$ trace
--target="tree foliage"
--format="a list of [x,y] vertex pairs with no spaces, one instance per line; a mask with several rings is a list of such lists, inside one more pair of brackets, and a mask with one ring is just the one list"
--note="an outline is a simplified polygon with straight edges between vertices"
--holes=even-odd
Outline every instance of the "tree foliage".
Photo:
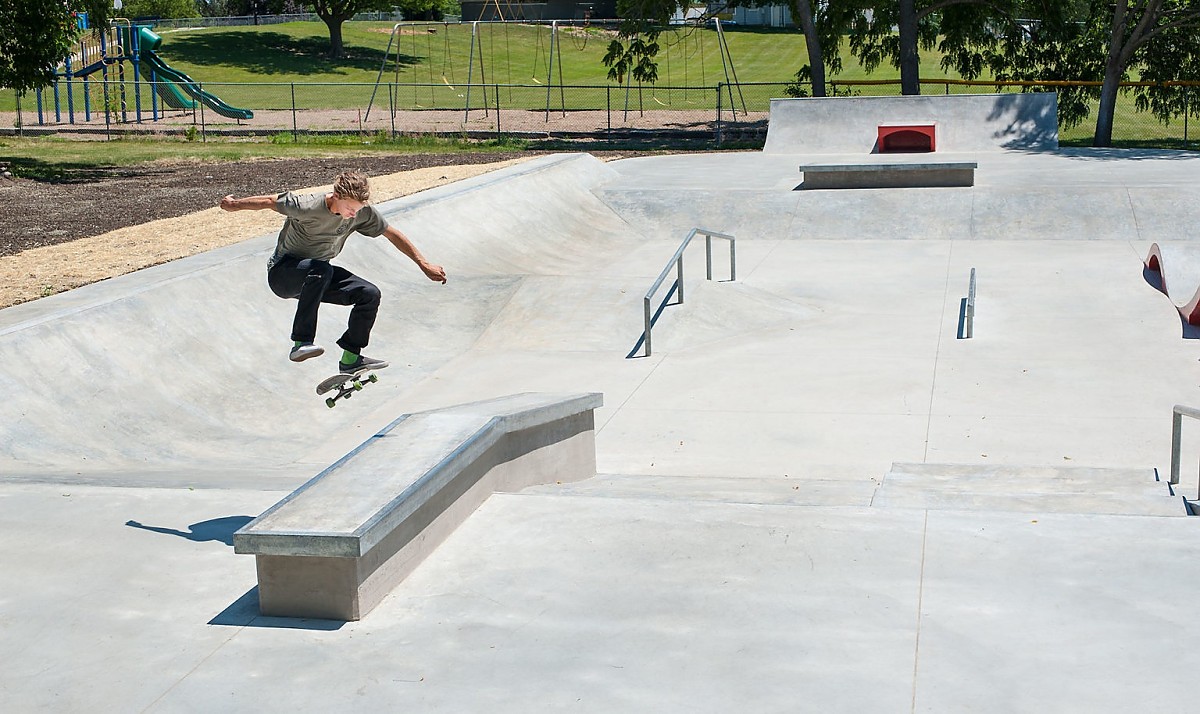
[[122,16],[137,18],[149,17],[158,18],[189,18],[201,16],[194,0],[124,0],[121,12]]
[[[660,48],[657,40],[677,9],[686,13],[692,4],[689,0],[617,0],[617,11],[621,19],[617,38],[611,41],[602,62],[609,68],[608,77],[621,84],[629,77],[636,81],[654,83],[658,78],[656,57]],[[831,3],[809,0],[786,0],[793,18],[805,36],[809,60],[797,73],[797,82],[811,83],[814,96],[825,96],[825,75],[840,72],[841,64],[837,51],[840,32],[826,21],[828,7]],[[728,0],[722,6],[709,5],[709,10],[695,21],[706,23],[713,14],[713,8],[755,7],[779,4],[777,0]]]
[[1183,115],[1185,93],[1161,87],[1161,82],[1200,79],[1200,0],[1067,0],[1060,2],[1047,1],[1025,4],[1032,20],[1019,32],[1003,37],[987,61],[998,79],[1038,81],[1052,80],[1094,82],[1093,86],[1059,88],[1059,118],[1062,125],[1074,126],[1090,116],[1092,105],[1098,101],[1093,145],[1110,146],[1117,97],[1121,82],[1135,78],[1160,85],[1133,88],[1136,106],[1165,122]]
[[920,53],[936,50],[942,54],[942,68],[968,79],[978,78],[988,67],[990,58],[1004,38],[1019,34],[1026,7],[1034,3],[1011,0],[830,0],[828,24],[847,33],[851,53],[870,73],[886,63],[900,71],[902,93],[907,95],[920,94]]
[[404,16],[405,20],[441,20],[447,15],[453,15],[461,12],[459,0],[398,0],[391,4],[400,9]]
[[75,12],[88,12],[91,25],[105,27],[111,10],[111,0],[0,0],[0,27],[6,28],[0,35],[0,87],[15,89],[19,93],[50,85],[54,80],[56,68],[69,54],[80,32]]
[[197,0],[201,13],[206,16],[239,16],[297,14],[308,12],[302,0]]

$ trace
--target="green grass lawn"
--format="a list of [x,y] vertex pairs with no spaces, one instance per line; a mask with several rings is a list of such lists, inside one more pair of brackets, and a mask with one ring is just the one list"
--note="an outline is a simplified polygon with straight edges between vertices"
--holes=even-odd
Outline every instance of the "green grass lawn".
[[[320,22],[296,22],[281,25],[163,30],[159,56],[232,106],[255,110],[326,109],[366,109],[374,94],[374,107],[385,108],[390,100],[402,109],[461,108],[467,104],[467,81],[526,86],[502,90],[501,103],[507,107],[537,109],[546,106],[546,83],[595,86],[564,92],[567,109],[599,109],[621,105],[625,88],[611,83],[601,60],[612,33],[598,28],[560,28],[553,53],[548,26],[479,24],[474,39],[471,24],[409,24],[393,39],[391,22],[350,22],[343,24],[346,58],[329,61],[327,28]],[[751,111],[765,111],[767,98],[783,95],[783,86],[807,60],[803,36],[796,31],[765,28],[729,28],[726,33],[733,65],[723,63],[716,31],[708,28],[672,28],[660,37],[658,86],[645,88],[647,104],[672,108],[709,108],[715,103],[712,91],[667,92],[663,86],[711,87],[735,75],[740,83],[775,83],[769,87],[744,89]],[[1163,127],[1151,115],[1135,113],[1131,97],[1118,102],[1117,137],[1142,141],[1183,139],[1181,123]],[[85,96],[93,114],[117,103],[117,91],[106,96],[100,83],[93,80],[86,92],[78,81],[71,90],[76,112],[83,113]],[[145,82],[135,92],[131,65],[125,64],[125,107],[149,112],[156,101]],[[846,69],[832,81],[897,79],[898,71],[886,66],[869,75],[844,50]],[[936,52],[922,54],[922,79],[947,78]],[[1064,140],[1081,140],[1092,135],[1092,121],[1062,131]],[[897,94],[898,86],[850,88],[860,94]],[[404,85],[389,99],[387,91],[374,91],[382,70],[382,81]],[[13,111],[16,101],[11,91],[0,91],[0,111]],[[34,97],[26,97],[21,107],[27,124],[35,113]],[[483,106],[476,86],[470,95],[471,107]],[[44,94],[44,111],[53,113],[53,95]],[[59,90],[62,112],[66,114],[67,92]],[[926,84],[924,93],[942,92],[941,86]],[[551,99],[555,107],[563,100],[556,93]]]
[[439,153],[524,150],[529,143],[521,140],[489,141],[471,141],[424,137],[406,137],[384,142],[366,142],[356,137],[326,137],[297,143],[289,141],[280,144],[265,142],[210,142],[204,143],[175,140],[132,138],[101,142],[55,137],[0,137],[0,162],[7,165],[22,178],[41,180],[85,180],[91,171],[99,167],[124,167],[156,162],[183,162],[232,161],[260,158],[298,158],[341,157],[385,151],[389,153]]
[[[509,84],[545,84],[548,80],[568,84],[608,84],[607,69],[601,64],[611,33],[595,28],[560,28],[551,58],[551,31],[547,26],[479,24],[472,54],[472,24],[405,25],[384,60],[393,28],[390,23],[350,22],[344,24],[345,60],[327,60],[328,36],[323,23],[299,22],[265,27],[210,28],[164,33],[160,54],[169,63],[202,82],[253,82],[374,83],[383,65],[387,80],[405,83],[466,83],[469,71],[473,81]],[[788,81],[806,60],[803,37],[797,32],[763,31],[731,31],[726,33],[739,78],[743,82]],[[716,32],[708,28],[665,32],[660,43],[659,83],[684,86],[711,85],[725,80]],[[245,48],[231,54],[230,47]]]

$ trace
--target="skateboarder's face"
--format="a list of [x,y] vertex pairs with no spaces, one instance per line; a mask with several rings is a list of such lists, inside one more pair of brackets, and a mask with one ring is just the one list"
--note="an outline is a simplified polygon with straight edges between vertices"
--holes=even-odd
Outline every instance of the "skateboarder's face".
[[328,202],[328,206],[331,212],[340,216],[344,219],[352,219],[366,204],[357,200],[340,196],[336,194],[332,194]]

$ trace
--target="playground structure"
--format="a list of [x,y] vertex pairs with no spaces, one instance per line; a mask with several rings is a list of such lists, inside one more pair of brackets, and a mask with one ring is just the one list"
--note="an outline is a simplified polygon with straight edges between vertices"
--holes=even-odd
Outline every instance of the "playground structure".
[[[145,120],[141,84],[145,81],[151,86],[149,113],[151,121],[165,117],[165,109],[196,110],[202,105],[225,117],[240,120],[253,118],[253,111],[230,106],[204,90],[198,82],[167,64],[157,53],[163,40],[149,26],[137,25],[126,19],[117,18],[108,29],[94,29],[82,35],[72,53],[65,58],[55,73],[60,79],[49,89],[36,90],[38,124],[45,124],[46,94],[51,94],[55,121],[62,122],[65,107],[67,122],[74,125],[76,112],[76,79],[81,82],[84,121],[92,121],[94,75],[100,73],[103,96],[101,109],[106,115],[119,114],[121,122],[137,121]],[[126,83],[126,61],[132,66],[133,88],[131,93]],[[110,86],[110,72],[116,72],[117,81]]]
[[[513,89],[529,88],[528,82],[545,87],[544,109],[547,122],[553,110],[565,116],[568,110],[564,89],[563,34],[577,50],[583,50],[599,28],[592,23],[556,20],[546,23],[517,20],[477,21],[466,23],[396,23],[392,29],[363,120],[369,119],[389,64],[393,67],[388,100],[392,113],[405,104],[400,97],[401,86],[413,89],[411,108],[418,110],[446,105],[438,99],[438,92],[459,92],[451,43],[451,27],[470,28],[465,87],[459,93],[467,120],[473,110],[486,114],[500,102],[490,102],[486,90],[507,88],[511,101]],[[678,73],[681,59],[684,86],[689,88],[696,77],[690,66],[694,61],[698,66],[701,87],[708,84],[705,67],[706,52],[698,24],[665,29],[659,63],[664,75],[665,102],[659,98],[655,85],[649,85],[650,100],[665,109],[674,107],[672,56]],[[746,111],[740,87],[735,101],[734,87],[738,82],[735,65],[719,18],[712,21],[730,106],[736,119],[738,103]],[[515,73],[510,51],[513,31],[533,34],[534,58],[528,77]],[[635,81],[628,77],[624,84],[624,111],[631,111]],[[637,110],[644,108],[644,83],[637,82]],[[428,90],[428,103],[417,95],[422,90]],[[425,62],[412,61],[424,55]],[[559,91],[555,105],[555,85]],[[497,50],[498,35],[501,48]]]

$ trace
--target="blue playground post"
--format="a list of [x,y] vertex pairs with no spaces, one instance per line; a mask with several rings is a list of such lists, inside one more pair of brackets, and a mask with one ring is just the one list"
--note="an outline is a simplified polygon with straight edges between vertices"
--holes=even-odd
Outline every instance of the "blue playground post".
[[[142,119],[141,115],[140,86],[140,33],[134,31],[134,26],[131,26],[130,36],[131,35],[130,53],[134,74],[135,98],[135,107],[137,122],[141,123]],[[156,107],[152,107],[152,117],[155,121],[158,119]],[[152,99],[152,103],[156,104],[154,97],[153,84],[151,90]]]
[[74,102],[72,82],[72,69],[70,59],[68,56],[65,66],[66,68],[66,87],[68,111],[68,119],[70,124],[75,124],[74,109]]

